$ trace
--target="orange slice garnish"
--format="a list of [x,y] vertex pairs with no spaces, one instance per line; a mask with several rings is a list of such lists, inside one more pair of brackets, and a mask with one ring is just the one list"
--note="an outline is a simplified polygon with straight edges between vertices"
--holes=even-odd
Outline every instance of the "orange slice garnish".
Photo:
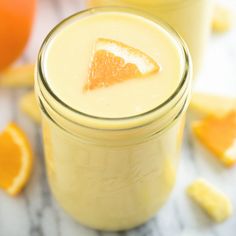
[[96,42],[94,53],[90,67],[88,79],[84,87],[85,90],[91,90],[104,87],[107,87],[130,79],[139,78],[158,72],[160,68],[158,64],[150,57],[143,52],[137,49],[131,47],[119,42],[113,40],[100,38]]
[[209,116],[202,120],[193,123],[193,131],[199,139],[203,145],[211,151],[225,166],[229,167],[236,163],[236,111],[233,111],[222,117],[213,116]]
[[20,192],[20,191],[24,186],[28,180],[32,169],[32,151],[28,140],[26,136],[22,130],[15,124],[11,123],[6,128],[0,135],[0,188],[1,188],[11,195],[15,195]]

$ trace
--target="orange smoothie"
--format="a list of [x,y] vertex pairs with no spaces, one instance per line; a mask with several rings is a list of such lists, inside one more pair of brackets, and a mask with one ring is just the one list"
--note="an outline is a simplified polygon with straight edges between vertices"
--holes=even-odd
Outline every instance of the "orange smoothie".
[[60,205],[74,218],[83,224],[93,228],[104,230],[122,230],[131,228],[143,223],[155,215],[157,211],[164,203],[174,185],[184,124],[183,118],[189,102],[191,86],[191,62],[188,51],[178,35],[161,22],[145,16],[135,11],[125,9],[119,10],[111,8],[101,9],[83,11],[67,19],[60,24],[49,34],[40,51],[38,61],[38,68],[36,72],[35,88],[43,116],[43,127],[45,156],[49,181],[53,194]]

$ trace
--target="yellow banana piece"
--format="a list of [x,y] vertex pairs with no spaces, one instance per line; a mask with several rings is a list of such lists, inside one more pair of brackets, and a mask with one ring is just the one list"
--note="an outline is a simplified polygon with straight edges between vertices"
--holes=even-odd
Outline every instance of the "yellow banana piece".
[[40,123],[41,121],[41,116],[40,112],[36,99],[34,92],[35,91],[31,91],[26,94],[20,99],[20,104],[19,102],[20,108],[20,109],[30,117],[37,123]]
[[216,188],[205,181],[206,180],[200,179],[196,179],[187,189],[187,194],[205,211],[211,218],[217,222],[221,222],[225,220],[231,216],[233,211],[232,208],[232,204],[226,195],[215,189]]
[[212,24],[212,28],[213,32],[222,33],[228,31],[232,28],[233,22],[233,15],[231,11],[227,8],[219,5],[218,4],[215,8],[213,15]]
[[195,92],[192,97],[189,109],[194,112],[195,112],[200,115],[205,116],[211,115],[218,116],[223,116],[232,111],[232,110],[236,110],[236,97],[227,97],[210,94],[203,93],[199,93]]
[[33,87],[34,83],[34,64],[27,64],[25,65],[14,67],[9,68],[1,73],[0,76],[0,87],[10,87],[14,88],[23,87]]

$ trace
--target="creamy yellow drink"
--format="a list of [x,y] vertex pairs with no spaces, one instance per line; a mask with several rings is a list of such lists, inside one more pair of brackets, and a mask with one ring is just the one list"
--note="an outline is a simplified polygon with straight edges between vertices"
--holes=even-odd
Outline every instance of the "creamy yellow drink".
[[210,27],[212,16],[213,4],[214,0],[87,0],[88,6],[89,7],[116,5],[117,6],[125,6],[134,7],[152,14],[154,16],[160,17],[162,19],[172,26],[184,39],[189,47],[193,61],[194,75],[198,72],[202,62],[203,58],[202,58],[208,39],[210,32],[211,27]]
[[184,123],[183,118],[187,107],[190,94],[191,64],[187,50],[177,35],[162,23],[144,16],[139,13],[124,9],[118,10],[112,9],[103,9],[89,10],[70,17],[56,27],[46,39],[39,54],[38,67],[36,74],[35,88],[43,115],[43,128],[45,153],[49,182],[53,193],[58,202],[67,212],[84,225],[103,230],[119,230],[131,228],[143,223],[153,216],[166,200],[174,184],[176,173]]

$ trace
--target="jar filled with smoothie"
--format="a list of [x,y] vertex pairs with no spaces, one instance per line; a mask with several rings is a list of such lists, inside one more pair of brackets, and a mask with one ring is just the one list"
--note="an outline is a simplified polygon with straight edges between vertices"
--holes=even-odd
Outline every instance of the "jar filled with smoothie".
[[137,8],[147,12],[162,19],[174,28],[183,38],[187,44],[189,48],[192,58],[193,63],[194,77],[195,77],[199,70],[201,66],[203,59],[203,55],[206,47],[210,32],[210,27],[212,16],[213,6],[214,0],[87,0],[87,6],[90,7],[115,5],[116,6],[127,6]]
[[38,58],[35,85],[35,89],[43,116],[42,121],[46,164],[49,183],[53,194],[61,207],[77,221],[87,226],[102,230],[124,230],[140,225],[155,215],[158,210],[166,201],[174,185],[175,181],[184,124],[184,116],[189,103],[191,87],[192,66],[188,51],[180,37],[171,29],[160,21],[130,9],[100,8],[83,11],[66,19],[53,29],[44,41]]

